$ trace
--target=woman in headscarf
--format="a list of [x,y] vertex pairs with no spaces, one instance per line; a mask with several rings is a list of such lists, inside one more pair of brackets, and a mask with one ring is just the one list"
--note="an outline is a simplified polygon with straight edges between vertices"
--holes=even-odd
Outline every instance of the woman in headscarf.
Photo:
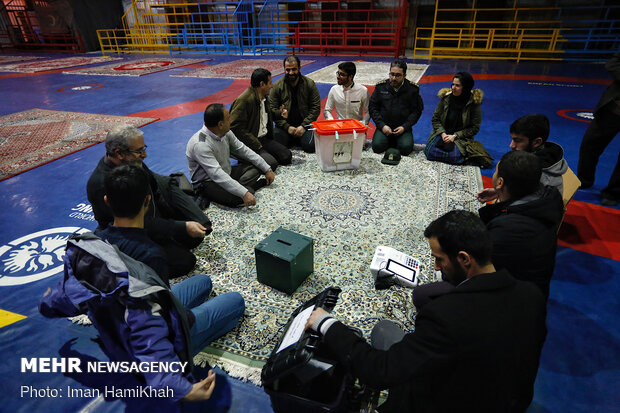
[[463,164],[476,165],[483,168],[488,167],[493,159],[484,148],[480,142],[474,141],[474,136],[479,132],[481,121],[481,105],[483,94],[481,89],[473,89],[475,79],[467,72],[458,72],[454,77],[450,89],[442,88],[438,94],[440,99],[432,118],[433,130],[429,138],[425,149],[425,153],[428,159],[454,164]]

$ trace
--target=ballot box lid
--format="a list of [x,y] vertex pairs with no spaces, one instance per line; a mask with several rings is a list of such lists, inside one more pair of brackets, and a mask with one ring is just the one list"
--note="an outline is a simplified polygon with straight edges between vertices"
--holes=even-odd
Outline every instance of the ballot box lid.
[[341,119],[337,120],[317,120],[311,124],[315,128],[315,132],[319,135],[334,135],[336,131],[340,134],[352,134],[354,131],[358,133],[365,133],[368,128],[360,121],[353,119]]

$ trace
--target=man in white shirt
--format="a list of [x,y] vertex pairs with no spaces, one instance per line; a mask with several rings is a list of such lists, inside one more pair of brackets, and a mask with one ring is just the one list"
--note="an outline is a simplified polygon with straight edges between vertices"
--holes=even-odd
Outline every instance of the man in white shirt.
[[[231,207],[248,206],[257,204],[253,193],[265,185],[270,185],[275,178],[275,174],[265,160],[238,140],[230,128],[231,123],[230,112],[221,104],[215,103],[210,105],[204,111],[204,126],[191,137],[187,145],[186,152],[193,188],[203,197],[220,204]],[[231,167],[230,160],[231,153],[240,160],[239,164]],[[265,174],[265,179],[259,179],[261,172]],[[250,164],[241,161],[247,160]]]
[[367,88],[360,84],[354,83],[354,77],[356,73],[356,65],[352,62],[343,62],[338,65],[338,69],[336,73],[337,79],[337,84],[332,87],[329,93],[324,111],[324,115],[325,119],[329,120],[333,119],[332,111],[335,106],[337,119],[355,119],[361,121],[367,126],[370,116],[368,111],[369,97],[369,93]]

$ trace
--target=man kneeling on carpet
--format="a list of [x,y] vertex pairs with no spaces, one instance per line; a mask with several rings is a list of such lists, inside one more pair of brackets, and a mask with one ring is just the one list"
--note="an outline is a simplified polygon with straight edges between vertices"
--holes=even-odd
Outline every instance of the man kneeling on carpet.
[[497,271],[491,262],[492,238],[480,219],[472,213],[464,211],[451,211],[431,223],[425,230],[435,262],[435,269],[440,270],[455,289],[430,303],[418,312],[414,332],[406,333],[394,322],[382,320],[372,329],[370,345],[356,333],[320,308],[314,310],[305,326],[323,334],[323,342],[341,363],[363,383],[377,389],[389,388],[388,400],[377,409],[383,412],[524,412],[531,403],[540,354],[545,335],[545,301],[539,290],[532,284],[516,280],[505,270]]
[[[186,148],[186,152],[193,188],[203,196],[216,203],[231,207],[256,205],[255,191],[266,185],[270,185],[275,179],[275,175],[269,165],[264,159],[241,142],[231,130],[231,117],[229,112],[222,104],[214,103],[206,108],[204,114],[204,126],[190,138]],[[231,167],[230,158],[231,152],[240,162],[236,165]],[[265,179],[259,179],[261,172],[265,175]]]
[[107,172],[121,165],[136,165],[144,169],[148,176],[150,203],[145,218],[145,228],[149,237],[164,249],[170,277],[178,277],[186,274],[195,266],[196,258],[190,250],[198,246],[211,231],[211,222],[208,217],[198,206],[193,199],[182,191],[175,176],[165,176],[154,173],[143,162],[147,156],[144,138],[141,131],[131,125],[109,131],[105,142],[106,154],[100,161],[87,182],[87,195],[100,229],[106,229],[113,221],[112,211],[104,200],[104,177]]
[[[96,233],[108,243],[90,233],[78,237],[69,242],[65,263],[65,276],[56,290],[46,292],[40,306],[41,313],[47,317],[70,316],[87,313],[98,331],[105,351],[112,361],[182,363],[192,366],[191,358],[215,339],[229,331],[237,324],[245,309],[244,300],[238,292],[222,294],[208,300],[212,287],[210,278],[205,275],[195,275],[169,288],[165,251],[148,237],[144,229],[144,219],[151,200],[147,173],[138,166],[126,165],[110,170],[104,178],[105,200],[114,214],[114,224]],[[141,381],[148,386],[173,390],[174,396],[165,400],[157,399],[158,406],[166,410],[179,410],[178,401],[199,401],[209,399],[215,385],[215,375],[211,372],[202,381],[193,376],[191,367],[177,372],[160,372],[142,373]],[[141,400],[148,405],[152,400]]]

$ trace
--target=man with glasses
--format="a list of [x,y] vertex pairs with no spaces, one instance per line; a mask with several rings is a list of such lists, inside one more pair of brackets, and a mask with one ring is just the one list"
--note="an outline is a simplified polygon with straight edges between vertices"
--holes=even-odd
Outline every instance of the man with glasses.
[[149,177],[150,195],[149,207],[145,217],[145,229],[149,238],[162,246],[165,251],[170,277],[175,278],[186,274],[195,266],[196,258],[190,250],[198,246],[212,230],[209,218],[198,206],[191,197],[184,193],[179,187],[178,177],[172,176],[164,176],[152,172],[143,162],[147,156],[143,133],[135,127],[123,126],[109,132],[105,140],[106,154],[100,161],[87,182],[87,195],[100,229],[102,230],[113,224],[114,218],[111,210],[104,199],[104,177],[107,172],[121,165],[134,165],[142,167]]
[[401,60],[396,60],[390,64],[389,78],[377,84],[369,102],[369,109],[370,115],[376,127],[372,142],[372,148],[375,153],[385,152],[389,148],[397,148],[403,156],[409,155],[413,150],[414,138],[413,140],[412,126],[417,123],[424,108],[418,85],[406,79],[407,64]]
[[332,112],[335,106],[337,119],[355,119],[361,121],[367,126],[370,116],[368,111],[369,97],[368,89],[364,86],[354,82],[354,77],[356,73],[356,65],[352,62],[343,62],[338,65],[338,69],[336,73],[337,84],[330,89],[324,111],[324,118],[331,121],[333,118]]
[[287,147],[296,146],[301,146],[305,152],[311,153],[315,151],[313,132],[306,129],[311,123],[317,120],[321,109],[321,101],[319,92],[313,80],[300,74],[300,59],[293,54],[285,58],[283,62],[285,75],[274,84],[270,97],[270,108],[275,123],[275,127],[273,132],[274,140]]

